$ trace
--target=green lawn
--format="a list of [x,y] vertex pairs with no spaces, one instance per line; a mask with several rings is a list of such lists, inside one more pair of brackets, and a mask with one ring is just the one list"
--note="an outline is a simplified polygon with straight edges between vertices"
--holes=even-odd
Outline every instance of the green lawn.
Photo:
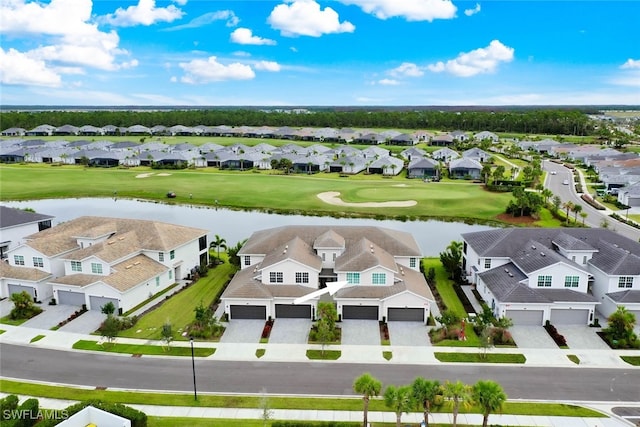
[[640,356],[621,356],[621,357],[625,362],[634,366],[640,366]]
[[[154,355],[191,357],[191,347],[178,347],[174,346],[167,348],[161,346],[149,345],[110,343],[99,344],[95,341],[84,340],[80,340],[73,344],[74,349],[109,352],[129,354]],[[207,357],[215,353],[215,348],[194,348],[194,356],[199,357]]]
[[520,364],[525,363],[526,359],[524,355],[520,354],[494,353],[489,353],[485,354],[479,353],[455,353],[435,352],[434,355],[436,359],[442,362],[478,363],[516,363]]
[[[11,394],[71,400],[90,400],[95,399],[113,403],[134,404],[145,404],[165,406],[214,407],[237,408],[259,408],[261,396],[257,395],[222,395],[200,394],[195,402],[191,393],[150,393],[126,391],[117,391],[90,389],[81,389],[72,387],[18,382],[4,379],[0,379],[0,392]],[[326,398],[269,396],[270,407],[274,409],[296,409],[362,411],[362,398]],[[544,415],[582,417],[605,417],[602,413],[579,406],[554,403],[512,402],[506,402],[501,413],[519,415]],[[369,410],[374,411],[388,411],[381,398],[371,400]],[[460,413],[478,413],[477,407],[461,408]],[[450,408],[443,406],[435,411],[449,412]]]
[[30,343],[33,343],[38,341],[45,337],[45,335],[37,335],[33,337],[30,341]]
[[234,272],[234,267],[228,263],[224,263],[209,271],[207,276],[200,279],[188,288],[172,296],[159,307],[140,318],[134,327],[120,332],[118,336],[134,338],[160,340],[162,325],[168,321],[171,323],[175,340],[183,340],[187,338],[181,336],[181,330],[195,319],[194,309],[202,302],[206,306],[212,303],[221,288],[229,279],[229,275]]
[[[480,221],[494,221],[496,216],[502,212],[511,198],[510,194],[486,192],[481,185],[463,181],[431,183],[397,177],[385,179],[377,175],[359,175],[342,179],[336,173],[321,173],[313,175],[283,175],[272,171],[255,173],[251,171],[221,171],[211,168],[192,170],[153,170],[144,167],[128,169],[84,168],[80,166],[58,166],[34,164],[30,165],[0,165],[0,192],[2,200],[29,200],[47,198],[86,197],[112,197],[115,190],[119,197],[166,201],[166,191],[174,191],[179,196],[171,202],[179,203],[188,199],[188,203],[212,206],[217,199],[220,206],[242,209],[257,209],[285,213],[311,213],[315,215],[358,216],[411,219],[441,218],[470,219]],[[418,205],[411,207],[344,207],[327,204],[318,198],[316,194],[328,191],[338,191],[346,202],[374,202],[416,200]],[[144,173],[154,174],[146,178],[135,178]],[[260,191],[246,191],[247,187]],[[170,176],[158,176],[165,172]],[[84,182],[79,188],[77,182]],[[188,198],[191,192],[194,198]]]
[[11,319],[9,315],[4,317],[0,318],[0,324],[5,324],[14,326],[18,326],[30,319]]
[[307,358],[311,360],[335,360],[339,359],[341,355],[341,351],[337,350],[324,350],[324,352],[321,350],[307,350],[306,353]]

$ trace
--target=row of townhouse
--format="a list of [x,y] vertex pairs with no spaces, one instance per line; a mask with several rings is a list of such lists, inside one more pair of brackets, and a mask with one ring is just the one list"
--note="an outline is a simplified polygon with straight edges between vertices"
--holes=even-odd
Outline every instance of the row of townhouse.
[[[259,231],[252,234],[238,253],[241,261],[241,269],[233,278],[221,297],[223,307],[230,320],[237,319],[301,318],[312,319],[316,317],[318,303],[321,297],[316,291],[325,287],[328,282],[346,281],[347,285],[332,296],[341,319],[366,319],[384,321],[410,321],[426,323],[435,302],[424,276],[420,271],[421,253],[416,241],[409,233],[373,226],[319,226],[286,226]],[[308,300],[301,302],[296,300],[306,296]]]
[[439,179],[440,175],[441,161],[448,170],[450,178],[463,178],[480,179],[483,164],[488,161],[491,155],[483,150],[476,147],[466,150],[460,154],[451,148],[445,147],[435,151],[428,155],[424,150],[415,147],[402,151],[401,156],[407,160],[407,175],[409,178],[432,179]]
[[463,272],[497,316],[511,318],[515,324],[542,325],[547,321],[553,324],[588,324],[593,322],[597,311],[606,317],[623,305],[640,319],[640,244],[612,231],[604,229],[555,229],[510,228],[463,234]]
[[379,131],[345,128],[339,129],[326,127],[322,128],[308,128],[274,127],[264,126],[260,127],[244,126],[233,127],[224,125],[216,126],[210,126],[200,125],[192,127],[177,125],[168,127],[161,125],[150,127],[135,125],[128,127],[119,127],[112,125],[101,127],[87,125],[78,127],[71,125],[65,125],[58,127],[45,124],[30,129],[14,127],[3,130],[0,135],[7,137],[40,136],[111,136],[120,135],[143,136],[200,136],[264,138],[326,142],[366,144],[415,145],[421,142],[427,142],[434,140],[434,145],[448,146],[456,141],[466,141],[472,138],[477,141],[490,140],[497,143],[499,137],[495,134],[488,131],[478,132],[472,136],[462,131],[454,131],[450,133],[436,136],[432,133],[424,131],[417,131],[408,133],[395,130]]
[[[45,301],[54,297],[59,304],[79,306],[86,305],[87,309],[98,310],[110,301],[120,313],[131,309],[160,291],[193,274],[195,268],[208,262],[207,230],[205,230],[153,221],[98,217],[82,217],[21,237],[17,236],[30,230],[28,221],[24,221],[20,231],[6,227],[3,218],[2,239],[11,238],[4,262],[0,262],[0,297],[7,297],[14,293],[25,291],[38,301]],[[11,216],[10,208],[2,207],[2,216]],[[7,236],[6,231],[14,232]]]

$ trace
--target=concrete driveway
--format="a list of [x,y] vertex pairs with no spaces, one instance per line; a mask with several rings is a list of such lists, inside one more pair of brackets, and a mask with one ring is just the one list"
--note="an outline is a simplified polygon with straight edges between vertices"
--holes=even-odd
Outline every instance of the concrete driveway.
[[107,316],[98,310],[90,310],[60,328],[60,331],[86,334],[90,334],[96,331]]
[[568,346],[572,349],[596,349],[607,350],[611,348],[596,334],[602,328],[594,328],[584,325],[554,325],[560,334],[562,334],[565,338]]
[[300,319],[278,318],[275,321],[269,337],[269,343],[286,344],[307,344],[310,330],[313,322],[309,319]]
[[342,337],[341,344],[346,345],[381,345],[380,336],[379,322],[375,320],[350,320],[344,320],[339,324],[342,330]]
[[558,347],[546,331],[543,326],[536,326],[514,325],[509,330],[517,346],[521,348],[538,348],[557,349]]
[[391,321],[387,323],[389,332],[390,344],[396,346],[432,346],[428,335],[429,327],[425,326],[422,322]]
[[31,328],[44,329],[48,330],[57,325],[62,321],[67,319],[72,314],[81,308],[79,306],[63,305],[58,305],[52,306],[43,304],[39,306],[43,309],[43,312],[31,319],[23,323],[22,326]]
[[259,343],[263,329],[265,324],[265,320],[243,319],[234,319],[227,323],[225,331],[220,340],[221,343]]
[[13,302],[8,298],[6,298],[1,301],[0,302],[0,317],[4,317],[9,315],[14,306]]

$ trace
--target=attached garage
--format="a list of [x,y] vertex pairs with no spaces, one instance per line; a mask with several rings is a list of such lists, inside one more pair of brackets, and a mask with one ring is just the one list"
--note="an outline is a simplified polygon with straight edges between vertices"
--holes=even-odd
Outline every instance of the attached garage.
[[26,291],[33,298],[35,298],[36,294],[35,288],[34,287],[15,284],[10,284],[9,283],[8,288],[9,295],[11,295],[15,293],[20,293],[24,291]]
[[379,306],[360,306],[346,305],[342,307],[342,319],[356,319],[377,320],[379,319],[378,314]]
[[505,317],[512,319],[514,325],[532,325],[539,326],[543,325],[543,318],[544,310],[506,310]]
[[388,308],[387,321],[415,321],[424,322],[424,316],[425,310],[422,308]]
[[311,305],[280,304],[275,304],[275,318],[298,318],[311,319],[312,310]]
[[552,309],[550,317],[550,323],[554,325],[587,325],[589,321],[589,309]]
[[85,302],[85,294],[81,292],[64,291],[60,290],[58,292],[58,304],[63,305],[67,305],[82,306]]
[[230,305],[230,319],[266,319],[266,306],[248,305]]
[[89,296],[90,304],[90,310],[101,310],[103,306],[111,302],[114,306],[117,314],[119,308],[119,304],[118,299],[95,296]]

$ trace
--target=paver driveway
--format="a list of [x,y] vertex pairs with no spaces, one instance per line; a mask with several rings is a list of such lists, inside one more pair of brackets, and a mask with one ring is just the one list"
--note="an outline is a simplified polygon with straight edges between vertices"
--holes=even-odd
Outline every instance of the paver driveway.
[[62,305],[57,305],[53,306],[45,305],[39,305],[43,310],[43,312],[31,319],[23,323],[22,326],[31,328],[48,329],[58,325],[62,321],[68,319],[70,315],[80,309],[80,306]]
[[259,343],[263,329],[265,324],[265,320],[243,319],[234,319],[226,324],[226,329],[220,340],[223,343]]
[[107,316],[98,310],[90,310],[60,328],[60,331],[86,334],[90,334],[96,331]]
[[340,324],[342,331],[342,335],[341,344],[346,345],[381,345],[380,336],[379,322],[375,320],[350,320],[343,320]]
[[387,323],[389,331],[390,344],[396,346],[432,346],[428,335],[429,328],[420,322],[391,321]]
[[595,333],[600,331],[600,328],[594,328],[584,325],[554,325],[560,334],[562,334],[565,338],[568,346],[572,349],[599,349],[604,350],[609,349],[609,346]]
[[308,342],[308,338],[312,322],[310,319],[299,319],[277,318],[274,322],[269,339],[269,343],[288,344],[305,344]]
[[557,349],[558,347],[543,326],[514,325],[508,329],[517,346],[521,348],[540,348]]

